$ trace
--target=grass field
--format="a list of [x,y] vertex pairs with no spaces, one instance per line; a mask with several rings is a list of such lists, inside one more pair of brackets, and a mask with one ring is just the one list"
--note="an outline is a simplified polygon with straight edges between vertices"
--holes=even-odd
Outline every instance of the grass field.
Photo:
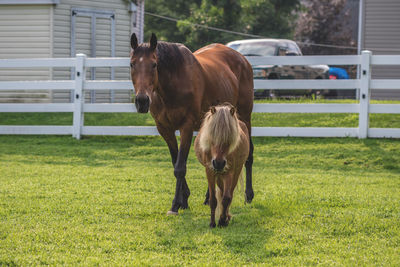
[[[0,265],[117,265],[158,265],[167,266],[190,265],[292,265],[400,266],[400,140],[380,139],[361,140],[350,138],[254,138],[255,147],[254,180],[255,200],[249,205],[245,205],[241,196],[237,194],[232,207],[233,220],[227,228],[208,229],[210,207],[202,205],[207,184],[203,169],[194,157],[193,148],[189,156],[187,179],[192,193],[189,202],[190,208],[173,217],[166,216],[174,193],[175,181],[167,147],[161,137],[85,137],[79,141],[67,136],[0,136]],[[338,126],[357,126],[357,116],[333,113],[330,117],[304,117],[298,114],[281,115],[257,114],[253,121],[255,125],[272,126]],[[153,125],[151,117],[134,114],[87,114],[84,121],[88,125]],[[0,114],[0,124],[69,124],[70,114]],[[372,127],[400,127],[399,115],[387,115],[371,119]]]

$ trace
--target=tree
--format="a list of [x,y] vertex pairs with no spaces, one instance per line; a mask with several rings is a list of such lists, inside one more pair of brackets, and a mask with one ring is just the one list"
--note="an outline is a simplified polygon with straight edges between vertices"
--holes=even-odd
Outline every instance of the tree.
[[[200,4],[201,0],[176,0],[172,1],[154,0],[150,0],[145,2],[145,10],[150,13],[173,18],[180,19],[184,19],[190,16],[192,9],[196,9],[197,5]],[[147,39],[150,38],[152,32],[156,33],[159,40],[162,40],[174,42],[185,42],[185,37],[179,30],[177,26],[177,22],[164,19],[160,18],[147,14],[145,17],[145,29],[144,27],[145,40],[149,40]]]
[[148,14],[145,15],[145,39],[149,38],[151,32],[155,32],[160,40],[183,43],[193,50],[195,50],[207,44],[216,42],[225,43],[230,41],[249,37],[197,27],[196,24],[267,37],[291,38],[293,35],[293,26],[296,16],[295,12],[299,7],[299,0],[185,0],[163,1],[161,0],[148,0],[145,5],[146,12],[178,19],[178,22],[155,17]]
[[[295,39],[304,43],[327,44],[327,45],[346,46],[348,47],[355,46],[355,41],[352,39],[349,24],[349,13],[342,10],[345,10],[346,0],[334,0],[329,2],[316,0],[308,0],[306,7],[306,11],[300,14],[295,32]],[[347,49],[330,47],[302,45],[303,54],[353,54],[358,51],[355,49]]]
[[178,28],[186,37],[185,44],[193,48],[197,48],[213,42],[225,43],[237,39],[249,38],[249,37],[223,32],[219,32],[194,26],[192,23],[220,28],[238,32],[267,37],[278,37],[283,38],[292,36],[292,23],[295,17],[294,11],[299,7],[299,0],[244,0],[240,1],[230,0],[202,0],[198,9],[191,10],[191,16],[184,20],[178,22]]

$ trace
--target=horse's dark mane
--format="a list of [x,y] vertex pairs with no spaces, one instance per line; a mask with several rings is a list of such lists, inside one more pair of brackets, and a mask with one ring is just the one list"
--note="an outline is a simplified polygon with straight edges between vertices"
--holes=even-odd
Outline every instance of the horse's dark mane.
[[184,45],[178,43],[158,42],[157,47],[158,68],[161,73],[164,70],[168,70],[171,72],[179,71],[180,69],[184,64],[185,59],[184,56],[185,56],[180,48]]
[[[184,45],[177,43],[172,43],[160,41],[157,44],[157,65],[158,71],[162,73],[163,71],[174,72],[179,71],[182,66],[184,65],[185,61],[185,52],[191,52],[187,49],[181,49]],[[149,44],[143,42],[139,47],[135,49],[134,54],[136,55],[147,54],[151,52],[149,48]]]

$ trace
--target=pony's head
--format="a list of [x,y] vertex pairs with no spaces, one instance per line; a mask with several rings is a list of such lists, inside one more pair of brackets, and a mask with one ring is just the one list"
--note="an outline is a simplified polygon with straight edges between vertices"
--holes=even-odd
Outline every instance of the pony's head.
[[133,84],[135,88],[135,103],[138,113],[147,113],[149,110],[151,100],[151,96],[152,92],[158,83],[157,60],[157,55],[156,51],[157,45],[157,39],[156,34],[152,33],[149,44],[145,43],[139,45],[135,33],[133,33],[131,37],[131,43],[132,51],[130,57],[131,77]]
[[236,110],[231,104],[227,103],[222,105],[211,107],[209,111],[205,115],[201,128],[201,134],[199,142],[201,149],[205,152],[211,154],[211,161],[209,166],[217,172],[223,172],[230,168],[228,163],[227,165],[227,155],[234,151],[240,140],[239,125],[239,121],[237,117]]

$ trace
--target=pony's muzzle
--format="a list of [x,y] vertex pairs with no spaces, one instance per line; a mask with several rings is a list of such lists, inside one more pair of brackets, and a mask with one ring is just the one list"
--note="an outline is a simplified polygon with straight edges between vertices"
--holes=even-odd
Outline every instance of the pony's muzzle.
[[135,98],[135,104],[136,108],[139,113],[146,113],[149,111],[150,101],[149,97],[145,94],[141,94],[143,95],[137,95]]
[[226,160],[218,160],[214,159],[213,158],[212,163],[214,170],[218,171],[222,171],[224,168],[226,164]]

